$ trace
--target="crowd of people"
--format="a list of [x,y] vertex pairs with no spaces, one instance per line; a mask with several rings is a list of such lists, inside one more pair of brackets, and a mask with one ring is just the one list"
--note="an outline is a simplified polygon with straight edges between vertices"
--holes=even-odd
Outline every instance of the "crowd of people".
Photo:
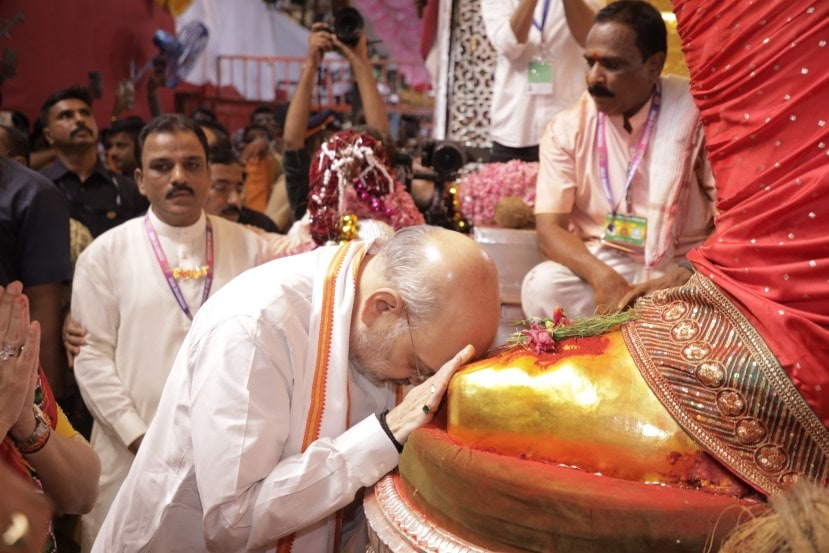
[[[297,94],[286,110],[264,105],[251,110],[249,125],[230,134],[213,111],[203,106],[186,115],[160,113],[146,122],[135,116],[114,117],[110,126],[100,131],[92,111],[93,98],[87,87],[73,86],[53,92],[44,102],[37,120],[41,141],[31,139],[24,125],[0,127],[0,179],[4,196],[3,286],[6,294],[0,302],[0,330],[10,327],[1,358],[3,398],[15,396],[14,403],[3,401],[4,461],[28,476],[51,500],[49,513],[84,514],[79,525],[48,532],[49,548],[59,543],[89,551],[151,423],[176,354],[203,303],[240,273],[278,257],[319,248],[312,237],[310,216],[306,214],[309,192],[324,184],[308,177],[315,152],[340,128],[334,112],[312,113],[309,94]],[[312,90],[324,54],[336,48],[350,60],[366,124],[340,139],[364,145],[384,164],[388,164],[389,120],[368,60],[365,35],[354,45],[343,45],[325,24],[315,24],[310,36],[307,63],[299,86]],[[398,205],[406,191],[395,187],[392,168],[375,164],[363,171],[353,150],[330,153],[330,162],[349,164],[342,184],[358,175],[390,180],[377,197]],[[372,238],[387,238],[399,225],[390,212],[374,213],[367,207],[366,216],[377,219]],[[31,515],[15,546],[41,544],[40,538],[30,539],[39,517]],[[135,99],[119,96],[114,113],[128,109]],[[386,420],[399,432],[400,412],[394,409]],[[413,298],[411,324],[423,324]],[[25,361],[26,377],[15,378],[14,370]],[[74,440],[68,450],[54,434]],[[484,352],[491,336],[475,343]],[[447,357],[430,363],[433,373]],[[435,240],[416,239],[424,247]],[[37,321],[28,331],[28,316]],[[53,462],[63,453],[65,464]],[[278,270],[281,279],[292,271]],[[76,470],[72,479],[64,471]]]
[[[361,491],[394,468],[410,433],[433,420],[454,370],[492,347],[500,320],[497,265],[479,244],[459,232],[426,225],[408,191],[396,178],[388,115],[372,71],[364,34],[355,45],[344,45],[326,24],[311,28],[307,58],[287,110],[262,105],[251,111],[249,125],[230,133],[205,106],[187,114],[163,114],[155,103],[150,121],[127,115],[99,132],[89,91],[75,85],[46,97],[37,118],[40,140],[27,136],[28,128],[0,126],[0,313],[0,421],[2,428],[0,480],[13,499],[0,510],[0,551],[54,550],[60,541],[84,551],[314,551],[340,550],[365,543],[365,523],[360,513]],[[492,111],[492,160],[538,162],[536,233],[545,261],[526,275],[521,301],[527,317],[550,317],[558,306],[573,317],[618,312],[657,292],[705,286],[695,268],[702,268],[728,295],[759,312],[771,309],[749,292],[711,241],[716,216],[735,227],[712,171],[699,105],[687,79],[661,75],[667,52],[666,27],[658,10],[641,0],[600,3],[584,0],[481,0],[487,36],[498,53]],[[324,55],[334,49],[349,59],[365,122],[342,132],[332,112],[312,113],[312,93]],[[772,339],[759,314],[752,319],[811,408],[826,422],[820,387],[828,382],[811,360]],[[791,323],[804,331],[815,354],[826,349],[826,325],[807,314],[800,297]],[[52,526],[52,513],[83,515],[81,519],[53,519],[68,526],[68,537]],[[22,474],[43,497],[9,483]],[[821,306],[826,293],[810,290]]]

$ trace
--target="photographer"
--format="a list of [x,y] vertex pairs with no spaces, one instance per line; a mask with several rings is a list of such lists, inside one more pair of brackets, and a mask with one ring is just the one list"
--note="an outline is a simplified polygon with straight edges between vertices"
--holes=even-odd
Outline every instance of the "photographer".
[[312,155],[326,137],[326,132],[320,132],[306,140],[310,115],[311,101],[319,70],[326,52],[335,51],[347,58],[351,66],[351,71],[361,96],[366,119],[366,126],[386,136],[390,133],[389,120],[383,100],[378,90],[367,53],[366,35],[361,32],[355,46],[348,46],[338,39],[330,26],[324,23],[314,23],[309,39],[308,53],[293,97],[289,105],[285,121],[283,139],[284,143],[283,166],[288,196],[294,220],[299,221],[306,211],[308,200],[310,163]]

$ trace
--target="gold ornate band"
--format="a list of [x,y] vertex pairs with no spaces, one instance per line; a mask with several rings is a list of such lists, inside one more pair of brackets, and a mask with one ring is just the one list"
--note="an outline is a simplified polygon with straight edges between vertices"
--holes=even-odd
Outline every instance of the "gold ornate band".
[[748,483],[767,495],[790,488],[802,476],[826,486],[829,479],[829,431],[799,393],[764,341],[740,311],[705,277],[697,273],[685,286],[658,292],[637,302],[638,319],[622,327],[623,335],[633,358],[647,383],[680,425],[716,458]]

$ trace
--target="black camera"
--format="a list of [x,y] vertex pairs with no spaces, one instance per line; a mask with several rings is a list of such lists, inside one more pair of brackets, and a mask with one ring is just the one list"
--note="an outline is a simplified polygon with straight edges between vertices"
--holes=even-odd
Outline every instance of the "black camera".
[[440,141],[436,142],[430,142],[424,145],[421,152],[421,164],[425,167],[432,167],[438,176],[447,179],[459,171],[467,162],[467,155],[466,150],[462,145],[457,142],[451,141]]
[[344,7],[335,13],[333,26],[334,32],[338,40],[349,47],[353,47],[357,45],[364,28],[364,22],[363,18],[358,10],[352,7]]

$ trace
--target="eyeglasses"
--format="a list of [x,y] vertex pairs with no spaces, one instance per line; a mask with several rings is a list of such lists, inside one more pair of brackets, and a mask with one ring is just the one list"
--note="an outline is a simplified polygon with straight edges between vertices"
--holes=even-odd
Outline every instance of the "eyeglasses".
[[420,368],[419,359],[417,355],[415,346],[409,317],[409,313],[408,308],[404,306],[407,324],[415,362],[415,368],[417,376],[417,383],[425,382]]

